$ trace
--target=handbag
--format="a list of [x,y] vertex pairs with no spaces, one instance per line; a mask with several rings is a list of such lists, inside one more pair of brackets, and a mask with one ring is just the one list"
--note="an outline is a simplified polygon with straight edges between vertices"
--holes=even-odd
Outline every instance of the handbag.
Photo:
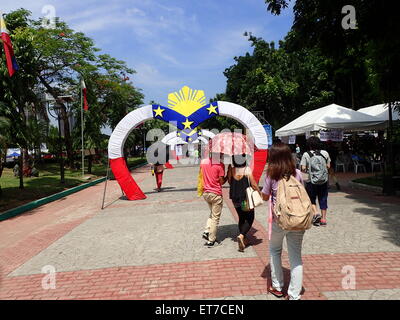
[[254,209],[254,208],[263,204],[263,200],[261,197],[260,193],[256,190],[253,189],[250,183],[249,176],[247,176],[249,185],[250,186],[246,188],[246,198],[249,205],[250,210]]

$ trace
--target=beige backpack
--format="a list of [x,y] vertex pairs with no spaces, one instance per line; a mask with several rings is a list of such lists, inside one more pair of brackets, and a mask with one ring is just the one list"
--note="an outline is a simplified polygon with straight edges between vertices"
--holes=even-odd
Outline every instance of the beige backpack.
[[280,227],[285,230],[306,230],[311,228],[313,216],[312,206],[308,195],[302,183],[298,181],[292,174],[289,179],[285,178],[279,180],[278,185],[276,203],[274,209],[275,215],[278,217],[277,222]]

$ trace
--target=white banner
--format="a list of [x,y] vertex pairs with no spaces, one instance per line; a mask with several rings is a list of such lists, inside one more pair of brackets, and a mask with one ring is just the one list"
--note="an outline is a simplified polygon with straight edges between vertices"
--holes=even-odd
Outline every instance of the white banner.
[[330,140],[335,142],[339,142],[343,141],[343,131],[341,130],[331,130],[329,131],[320,131],[320,140],[322,141],[326,141]]
[[293,136],[289,136],[289,139],[288,144],[295,144],[296,142],[296,136],[295,135]]

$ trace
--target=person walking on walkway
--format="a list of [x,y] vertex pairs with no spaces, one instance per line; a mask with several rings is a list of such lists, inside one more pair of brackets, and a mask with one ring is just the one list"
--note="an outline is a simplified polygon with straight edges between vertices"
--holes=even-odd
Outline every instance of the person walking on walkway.
[[227,177],[225,177],[225,165],[221,162],[222,154],[217,155],[213,154],[212,158],[203,159],[200,164],[203,182],[203,197],[208,204],[210,209],[210,213],[202,236],[206,241],[205,246],[211,247],[215,244],[217,236],[217,230],[223,206],[222,185],[227,181]]
[[161,188],[162,186],[164,169],[172,168],[170,164],[168,163],[169,159],[169,149],[167,145],[159,141],[157,141],[151,146],[146,156],[148,162],[151,166],[151,170],[153,177],[155,174],[157,187],[157,192],[161,192]]
[[269,154],[267,173],[262,191],[263,200],[267,201],[271,198],[270,205],[272,205],[272,222],[269,247],[270,253],[270,259],[272,286],[268,288],[268,291],[277,297],[284,297],[282,290],[284,283],[281,258],[282,251],[283,239],[286,237],[291,273],[290,284],[288,290],[288,296],[289,300],[299,300],[302,288],[303,272],[303,268],[301,252],[303,237],[306,230],[294,231],[283,230],[277,223],[277,217],[274,212],[275,206],[277,202],[278,184],[281,179],[286,176],[294,176],[299,182],[303,183],[300,170],[296,169],[295,163],[288,145],[281,143],[272,144]]
[[196,147],[194,151],[194,164],[198,164],[199,162],[199,151],[197,147]]
[[[327,222],[327,210],[328,206],[327,202],[328,198],[328,183],[329,174],[328,172],[330,168],[331,160],[328,152],[320,149],[321,145],[320,139],[317,137],[311,137],[307,140],[307,144],[309,151],[304,153],[300,163],[302,171],[308,173],[306,182],[306,189],[312,203],[315,216],[314,221],[314,226],[326,226]],[[316,199],[318,199],[321,214],[319,214],[316,205]]]
[[233,166],[229,165],[227,175],[228,181],[230,185],[230,198],[232,201],[239,218],[238,226],[240,235],[237,237],[239,250],[242,253],[249,242],[246,236],[251,228],[254,221],[255,210],[245,211],[242,205],[246,200],[246,189],[250,186],[255,190],[260,191],[257,183],[252,174],[251,168],[247,166],[246,155],[236,155],[232,156],[232,162]]
[[156,177],[157,191],[157,192],[161,192],[161,190],[163,174],[165,167],[163,164],[157,163],[153,165],[152,166],[152,175]]

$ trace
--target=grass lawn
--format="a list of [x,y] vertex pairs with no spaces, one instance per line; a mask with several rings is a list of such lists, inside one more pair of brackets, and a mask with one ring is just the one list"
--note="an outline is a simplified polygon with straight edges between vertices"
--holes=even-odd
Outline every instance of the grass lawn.
[[[24,178],[24,189],[19,189],[19,178],[14,177],[12,169],[5,168],[0,179],[0,183],[2,190],[2,194],[0,198],[0,213],[38,199],[54,194],[75,186],[88,182],[88,180],[82,178],[82,174],[81,170],[75,170],[65,169],[65,184],[60,183],[59,163],[47,163],[45,164],[37,164],[36,167],[39,171],[39,177]],[[92,169],[92,180],[105,176],[107,168],[104,164],[93,164]],[[145,162],[145,159],[141,158],[128,158],[128,164],[130,168],[141,163]]]
[[383,180],[382,176],[373,176],[375,177],[371,177],[356,179],[352,181],[354,182],[364,184],[372,186],[383,187]]

